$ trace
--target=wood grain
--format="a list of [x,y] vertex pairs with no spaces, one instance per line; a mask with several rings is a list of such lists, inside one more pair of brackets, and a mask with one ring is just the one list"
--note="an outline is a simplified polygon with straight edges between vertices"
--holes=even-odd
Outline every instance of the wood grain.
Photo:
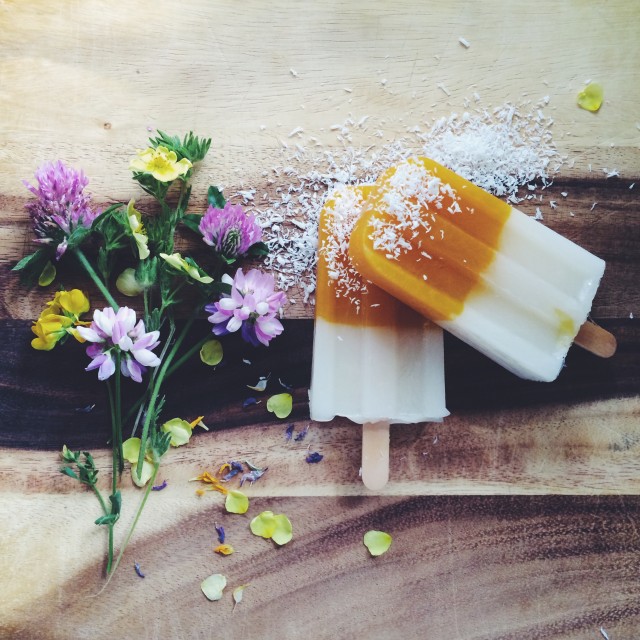
[[[471,640],[595,639],[636,640],[640,626],[638,555],[640,411],[640,224],[639,217],[640,4],[621,0],[606,3],[455,0],[445,3],[332,0],[306,3],[216,0],[109,3],[102,0],[46,2],[0,2],[0,332],[4,339],[0,367],[0,638],[108,638],[415,638]],[[128,160],[154,129],[213,137],[212,152],[196,173],[191,210],[203,210],[208,184],[220,185],[231,196],[246,188],[270,195],[291,185],[284,171],[298,143],[329,155],[397,140],[455,112],[511,104],[534,109],[543,99],[562,167],[539,200],[525,200],[517,206],[531,216],[540,208],[543,223],[605,259],[608,267],[592,308],[592,319],[616,336],[619,349],[604,361],[574,347],[558,380],[550,385],[518,380],[450,336],[446,338],[447,403],[452,415],[441,423],[391,427],[391,480],[382,492],[369,492],[359,479],[361,429],[342,419],[322,426],[309,420],[307,403],[313,334],[313,309],[294,288],[285,312],[285,333],[267,349],[252,350],[233,338],[225,342],[225,363],[214,371],[197,362],[177,376],[163,415],[190,418],[204,414],[210,432],[199,432],[188,447],[169,451],[160,473],[168,488],[153,495],[119,572],[104,593],[93,599],[104,583],[105,532],[91,523],[98,514],[96,499],[58,472],[61,444],[94,451],[105,489],[110,482],[105,389],[83,370],[87,360],[80,345],[68,343],[64,359],[30,349],[30,325],[52,292],[22,289],[10,268],[34,247],[24,209],[29,194],[22,184],[43,161],[59,158],[85,171],[98,204],[137,199],[139,207],[151,207],[129,178]],[[246,517],[226,514],[218,493],[197,498],[191,478],[230,459],[246,459],[270,469],[248,492],[252,505]],[[292,386],[295,407],[289,420],[277,421],[261,403],[243,409],[249,385],[271,372],[268,394],[282,390],[278,378]],[[289,515],[295,539],[281,550],[249,533],[247,520],[264,508]],[[575,98],[589,78],[603,83],[606,101],[596,115],[577,108]],[[394,535],[391,550],[377,560],[369,557],[361,538],[367,529],[383,529]],[[198,584],[214,571],[227,574],[230,586],[222,602],[207,602]],[[124,509],[116,540],[119,545],[141,495],[124,473]],[[223,523],[237,552],[226,559],[214,554],[215,522]],[[68,288],[83,285],[70,264],[60,263],[61,280]],[[346,144],[335,127],[350,118],[367,124],[352,128]],[[283,433],[290,420],[297,434],[309,427],[305,440],[287,442]],[[244,601],[233,610],[230,588],[247,583]],[[210,330],[204,318],[193,328],[193,341]],[[178,245],[206,258],[186,234]],[[304,462],[309,450],[325,455],[318,465]],[[147,578],[136,576],[132,562],[139,561]],[[296,169],[314,168],[307,155]],[[94,306],[101,297],[89,288]]]

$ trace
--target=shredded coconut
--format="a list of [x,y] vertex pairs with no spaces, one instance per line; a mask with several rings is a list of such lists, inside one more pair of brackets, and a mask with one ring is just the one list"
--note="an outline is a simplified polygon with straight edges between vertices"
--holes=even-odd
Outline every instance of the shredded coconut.
[[[478,108],[427,123],[423,122],[406,126],[404,135],[384,143],[386,120],[367,115],[350,116],[343,122],[332,125],[329,130],[339,144],[327,148],[319,141],[320,134],[309,135],[301,126],[291,130],[288,138],[300,141],[293,146],[280,138],[282,162],[268,173],[267,188],[258,196],[255,188],[238,189],[231,197],[241,201],[256,217],[263,230],[263,237],[271,249],[265,267],[273,272],[279,288],[286,291],[293,287],[300,287],[304,303],[312,302],[316,284],[315,275],[318,217],[328,191],[340,185],[354,185],[374,182],[383,171],[412,156],[425,155],[453,170],[489,192],[515,203],[532,196],[518,197],[519,189],[531,184],[534,189],[547,187],[564,160],[558,156],[551,134],[552,120],[541,113],[544,100],[537,104],[514,105],[506,104],[492,110]],[[356,133],[361,145],[352,143]],[[475,104],[479,103],[479,94],[474,94]]]

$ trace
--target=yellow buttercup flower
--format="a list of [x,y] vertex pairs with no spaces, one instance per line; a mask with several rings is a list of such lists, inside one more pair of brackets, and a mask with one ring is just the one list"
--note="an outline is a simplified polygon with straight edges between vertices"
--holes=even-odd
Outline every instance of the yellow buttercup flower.
[[36,337],[32,340],[31,344],[34,349],[48,351],[54,348],[59,341],[68,335],[72,335],[81,342],[83,341],[74,329],[79,324],[83,324],[80,320],[80,315],[89,311],[90,306],[89,301],[83,292],[77,289],[56,292],[53,300],[47,303],[39,318],[31,328]]
[[150,147],[144,150],[139,150],[136,157],[131,160],[129,167],[134,172],[151,174],[154,178],[160,182],[171,182],[184,175],[191,169],[192,164],[188,159],[184,158],[178,161],[176,153],[161,145],[156,148]]
[[150,254],[148,247],[148,238],[142,222],[142,217],[140,212],[134,208],[135,202],[132,198],[127,205],[127,217],[128,223],[137,247],[140,259],[143,260],[147,258]]

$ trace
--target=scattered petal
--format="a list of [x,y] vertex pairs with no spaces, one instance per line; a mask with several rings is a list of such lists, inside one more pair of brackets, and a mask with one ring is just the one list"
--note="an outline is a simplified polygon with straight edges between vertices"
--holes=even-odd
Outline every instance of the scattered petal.
[[279,545],[284,545],[292,539],[292,526],[290,520],[283,514],[274,515],[272,511],[264,511],[251,521],[250,528],[253,534],[267,539],[271,539]]
[[247,397],[243,402],[243,408],[246,408],[250,406],[258,404],[258,401],[253,397]]
[[220,544],[224,544],[226,535],[225,531],[223,526],[216,523],[214,526],[218,535],[218,540]]
[[324,456],[318,452],[312,452],[307,455],[305,459],[307,463],[316,463],[320,462],[323,458]]
[[38,280],[38,285],[44,287],[48,286],[55,280],[56,274],[56,269],[52,262],[48,261],[41,273]]
[[243,597],[243,593],[245,589],[250,585],[248,584],[244,584],[246,585],[241,585],[235,588],[232,593],[233,598],[234,602],[234,607],[242,601]]
[[245,385],[250,389],[258,392],[262,392],[265,391],[269,377],[270,376],[261,376],[259,379],[258,383],[254,386],[250,385]]
[[143,462],[142,472],[138,478],[137,469],[137,461],[131,464],[131,473],[133,481],[138,487],[144,487],[148,483],[152,476],[154,472],[154,465],[146,459]]
[[577,104],[582,108],[589,111],[594,112],[598,111],[602,104],[604,95],[603,88],[599,83],[591,82],[578,94]]
[[246,513],[249,507],[249,501],[247,496],[242,492],[235,490],[229,490],[225,502],[225,507],[227,511],[231,513],[242,514]]
[[290,423],[287,427],[285,431],[285,438],[288,442],[292,439],[294,430],[294,423]]
[[309,429],[309,425],[307,425],[299,434],[295,436],[295,442],[299,442],[304,440],[307,434]]
[[179,418],[174,418],[164,423],[161,428],[164,433],[171,433],[171,446],[178,447],[188,443],[192,434],[192,425],[186,421]]
[[156,491],[160,491],[166,488],[167,486],[167,481],[166,479],[159,485],[152,486],[152,490]]
[[218,554],[226,556],[231,554],[235,552],[232,546],[227,544],[220,544],[214,548],[214,552],[218,553]]
[[200,358],[203,363],[209,366],[216,366],[222,361],[223,355],[223,348],[221,342],[215,339],[211,339],[205,342],[200,351]]
[[284,388],[289,391],[293,389],[293,385],[291,385],[285,382],[280,378],[278,378],[278,381],[280,385]]
[[132,437],[123,442],[122,448],[123,454],[124,459],[131,463],[137,463],[141,444],[140,438]]
[[221,574],[213,574],[201,582],[201,589],[205,596],[211,601],[216,601],[222,599],[223,591],[227,584],[227,580],[225,576]]
[[363,541],[372,556],[379,556],[385,553],[389,548],[393,539],[388,533],[375,530],[370,530],[365,533]]
[[254,517],[250,524],[250,528],[253,534],[267,539],[271,538],[276,529],[276,521],[272,511],[264,511],[257,516]]
[[288,393],[281,393],[270,397],[267,403],[267,410],[274,413],[279,418],[285,418],[289,416],[292,410],[292,395]]
[[271,539],[278,545],[283,545],[291,541],[293,536],[291,523],[287,516],[281,514],[273,516],[276,523],[276,527]]
[[137,575],[141,578],[145,578],[145,574],[142,572],[140,564],[138,562],[134,562],[134,569]]

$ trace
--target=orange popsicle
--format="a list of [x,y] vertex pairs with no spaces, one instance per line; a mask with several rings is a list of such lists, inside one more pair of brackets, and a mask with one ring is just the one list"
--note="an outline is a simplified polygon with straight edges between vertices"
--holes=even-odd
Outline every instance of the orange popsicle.
[[354,265],[363,276],[519,376],[533,380],[550,381],[557,377],[569,348],[586,318],[604,270],[604,261],[432,160],[425,158],[412,158],[389,170],[379,178],[352,233],[349,254]]
[[[339,187],[330,194],[320,215],[315,325],[310,403],[311,419],[327,422],[339,415],[363,425],[363,482],[372,489],[385,484],[388,471],[388,423],[413,423],[431,420],[441,420],[448,413],[445,406],[444,388],[443,338],[441,329],[361,277],[354,269],[347,254],[349,238],[364,201],[374,191],[372,186]],[[375,443],[368,438],[378,438]]]

